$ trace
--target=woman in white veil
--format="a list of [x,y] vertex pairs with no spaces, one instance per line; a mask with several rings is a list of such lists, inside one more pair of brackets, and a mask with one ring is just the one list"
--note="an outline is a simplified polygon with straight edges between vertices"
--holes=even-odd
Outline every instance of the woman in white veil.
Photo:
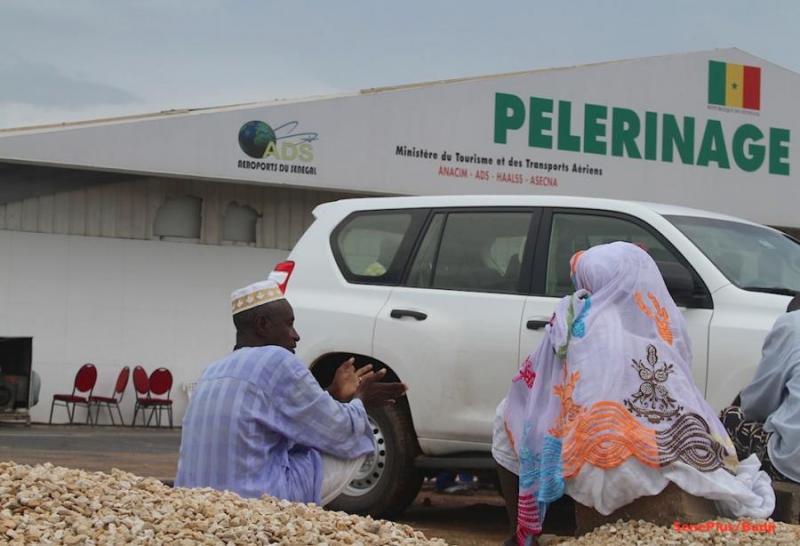
[[596,246],[570,259],[572,279],[577,291],[560,301],[540,347],[524,361],[497,413],[493,450],[507,489],[509,472],[518,476],[518,496],[516,538],[519,544],[533,543],[540,532],[548,504],[565,494],[605,515],[641,496],[657,494],[672,482],[691,494],[716,500],[723,514],[733,516],[768,517],[774,509],[774,497],[768,476],[760,470],[755,456],[740,462],[724,427],[693,382],[691,371],[691,348],[683,316],[671,298],[655,263],[645,251],[632,244],[619,242]]

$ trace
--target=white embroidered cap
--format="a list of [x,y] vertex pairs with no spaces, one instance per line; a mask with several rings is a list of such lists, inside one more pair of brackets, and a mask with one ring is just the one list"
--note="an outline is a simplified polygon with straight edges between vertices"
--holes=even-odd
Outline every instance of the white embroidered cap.
[[284,295],[275,281],[268,280],[258,282],[232,292],[231,297],[232,313],[233,315],[270,302],[285,299]]

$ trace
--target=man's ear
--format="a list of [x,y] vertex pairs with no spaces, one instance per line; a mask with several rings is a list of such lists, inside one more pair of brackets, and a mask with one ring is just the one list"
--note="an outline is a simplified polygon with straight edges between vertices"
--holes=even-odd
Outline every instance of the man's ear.
[[271,323],[268,315],[264,314],[260,314],[255,317],[254,324],[256,334],[261,337],[265,337],[269,336],[271,329]]

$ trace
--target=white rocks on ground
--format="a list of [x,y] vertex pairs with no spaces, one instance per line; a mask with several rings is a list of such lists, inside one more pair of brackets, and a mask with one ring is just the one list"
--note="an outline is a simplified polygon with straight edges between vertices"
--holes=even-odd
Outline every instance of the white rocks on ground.
[[90,545],[131,543],[146,545],[174,544],[179,545],[209,544],[218,545],[258,544],[369,545],[445,545],[440,539],[429,540],[421,533],[406,525],[325,510],[315,505],[288,502],[265,496],[260,499],[244,499],[233,493],[204,489],[173,489],[154,479],[141,477],[114,469],[110,474],[69,469],[48,464],[34,466],[0,463],[0,543],[14,545],[33,544],[73,544]]
[[619,520],[613,524],[606,524],[579,538],[556,542],[561,546],[605,545],[606,546],[627,545],[692,545],[800,545],[800,526],[766,520],[731,520],[722,518],[718,520],[692,525],[678,523],[672,527],[659,526],[642,520],[626,521]]

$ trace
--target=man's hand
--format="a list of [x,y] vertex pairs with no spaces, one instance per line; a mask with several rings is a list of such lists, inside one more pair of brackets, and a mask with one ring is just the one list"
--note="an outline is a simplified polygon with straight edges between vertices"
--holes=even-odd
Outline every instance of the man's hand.
[[355,397],[361,399],[366,408],[372,407],[376,407],[394,404],[398,398],[404,395],[407,390],[407,386],[402,383],[383,383],[379,381],[386,375],[386,367],[377,372],[368,374],[363,376],[357,391]]
[[350,401],[358,391],[359,386],[363,381],[365,377],[376,375],[372,372],[373,366],[370,364],[356,370],[354,363],[355,359],[352,357],[342,363],[337,369],[331,385],[326,389],[334,399],[345,403]]

